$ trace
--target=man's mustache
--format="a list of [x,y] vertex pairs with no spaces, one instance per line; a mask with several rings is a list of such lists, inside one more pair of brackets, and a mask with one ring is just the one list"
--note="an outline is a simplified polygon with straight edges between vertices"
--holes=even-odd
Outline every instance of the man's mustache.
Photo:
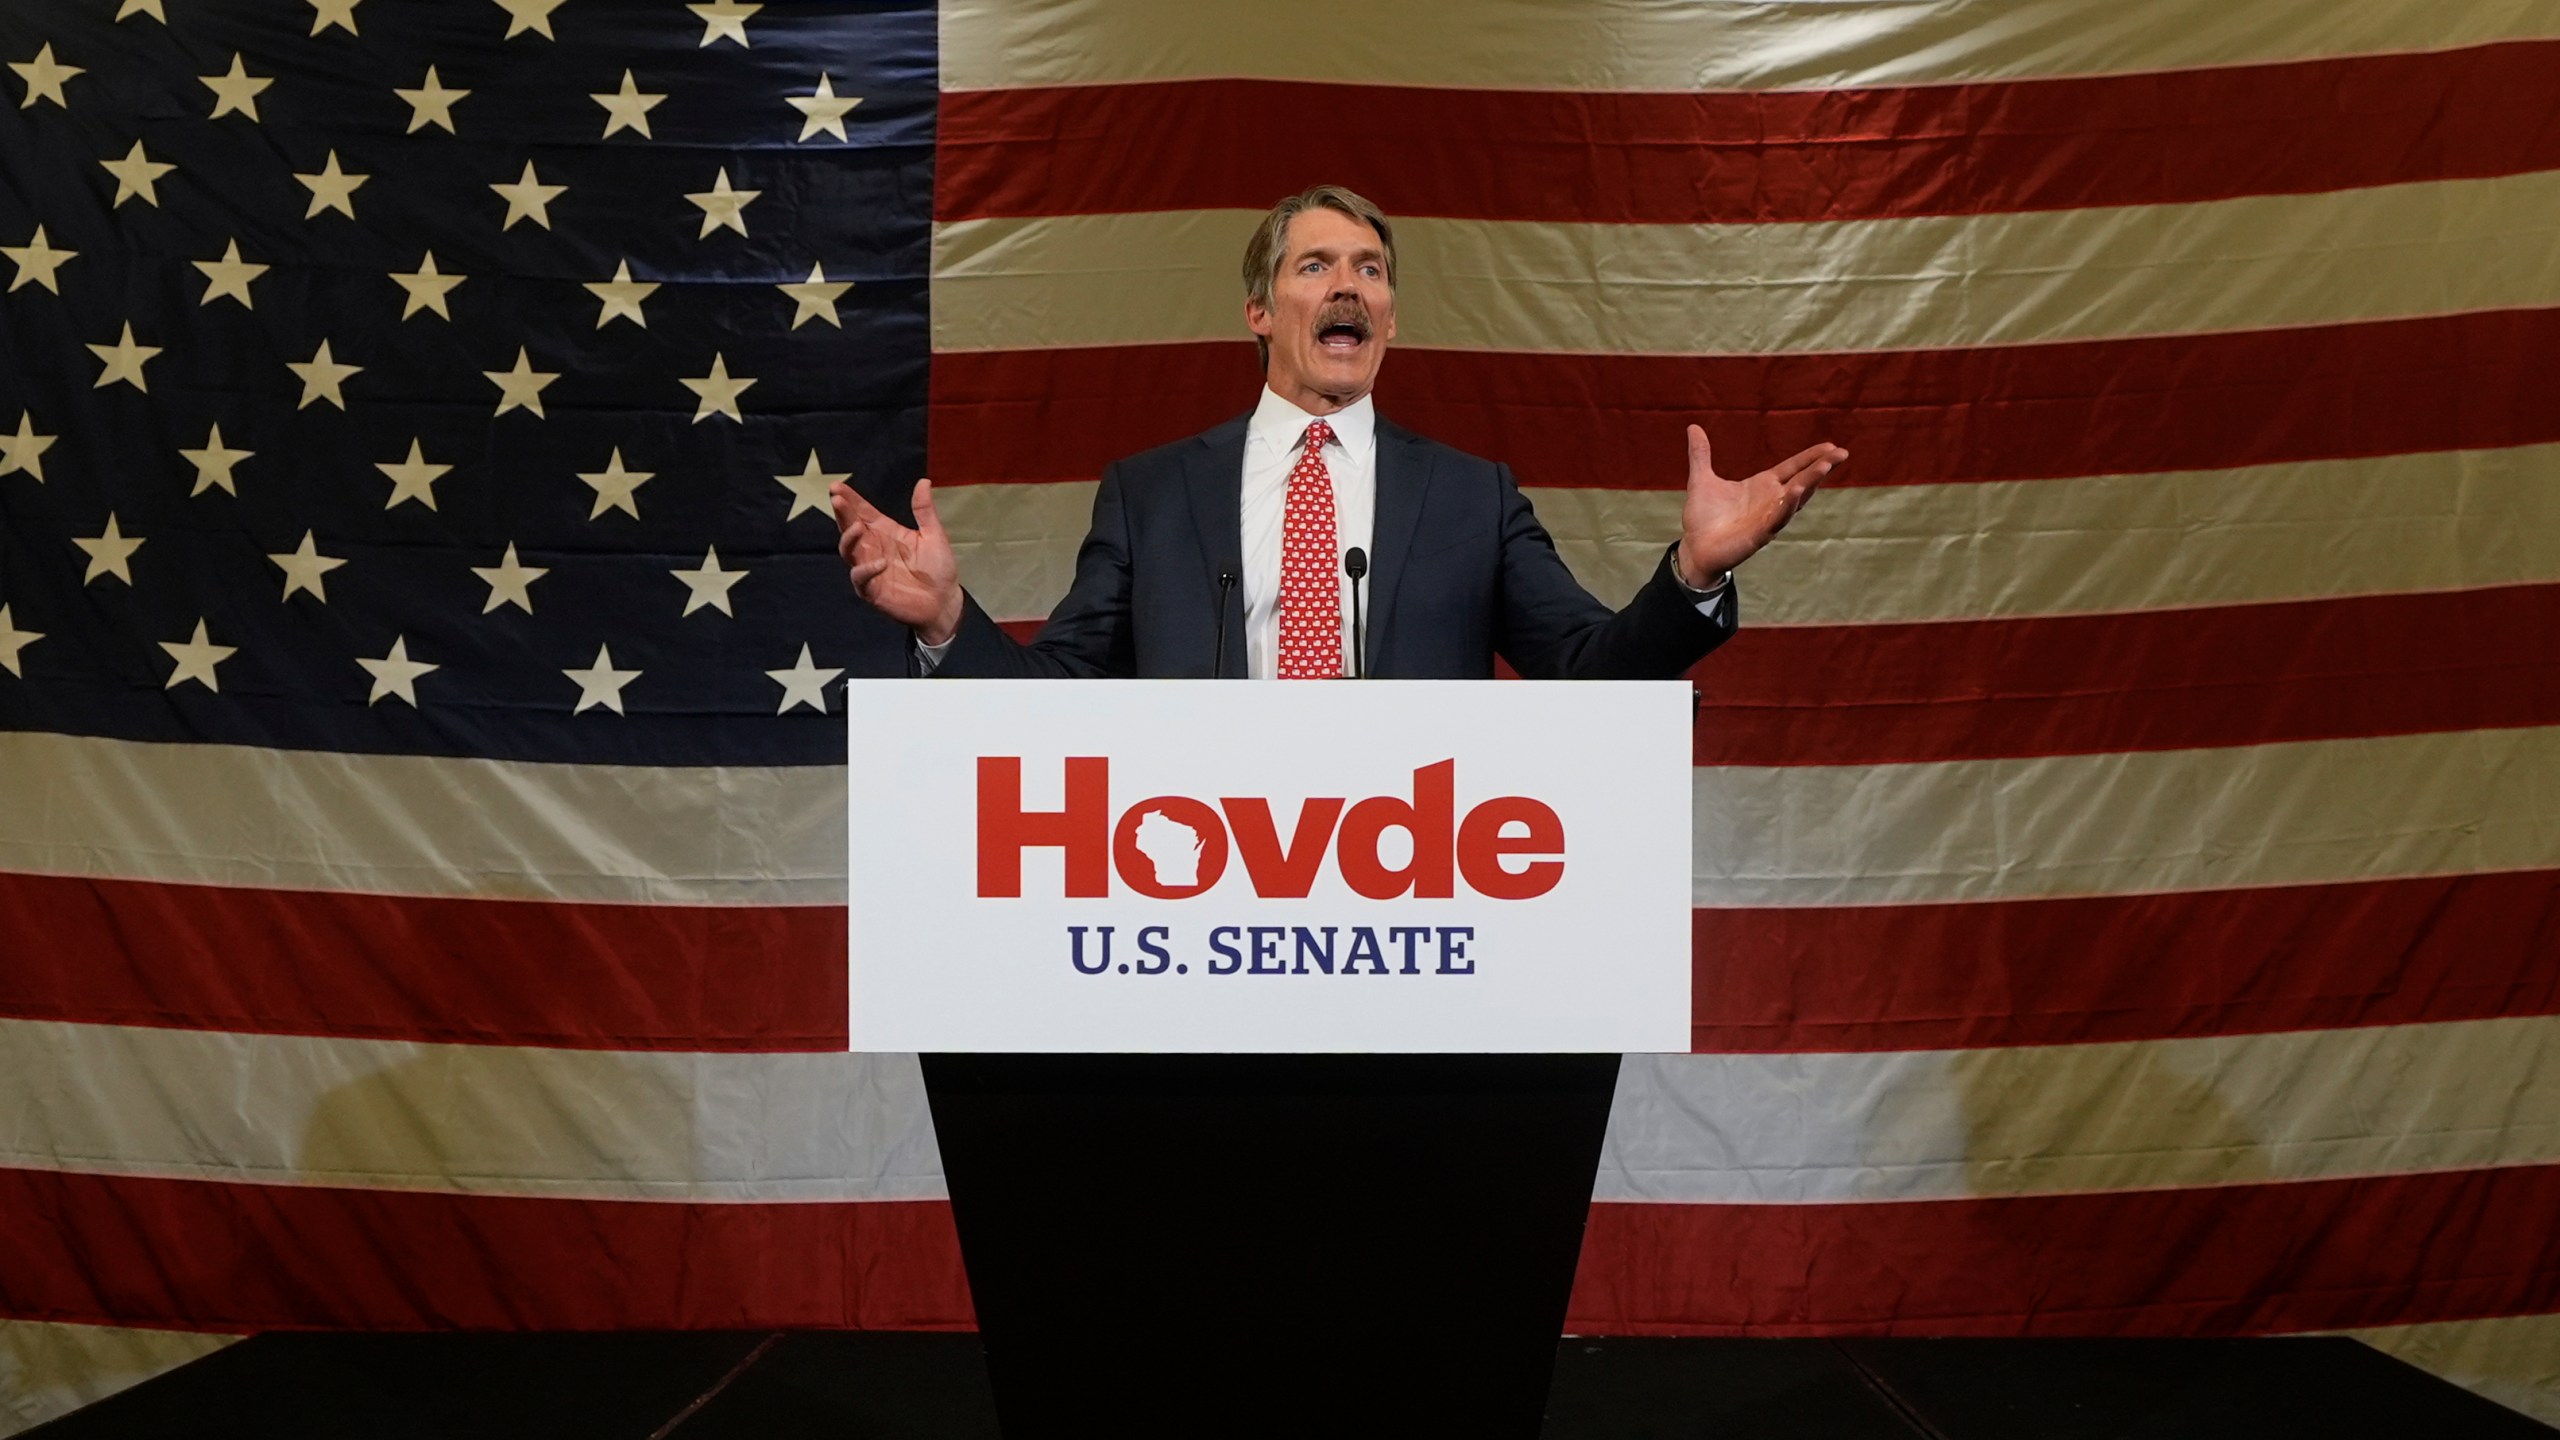
[[1370,336],[1372,329],[1371,320],[1364,306],[1355,301],[1336,301],[1329,303],[1320,311],[1315,324],[1315,332],[1320,335],[1325,331],[1337,326],[1349,326],[1364,340]]

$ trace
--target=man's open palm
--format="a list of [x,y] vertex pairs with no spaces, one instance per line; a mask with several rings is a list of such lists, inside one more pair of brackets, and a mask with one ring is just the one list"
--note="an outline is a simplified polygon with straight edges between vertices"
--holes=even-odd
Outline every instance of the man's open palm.
[[1688,426],[1688,474],[1682,514],[1679,568],[1682,580],[1700,589],[1765,546],[1807,501],[1826,474],[1848,456],[1845,448],[1821,442],[1766,470],[1744,478],[1729,480],[1714,473],[1709,442],[1701,426]]
[[848,567],[856,595],[888,617],[907,626],[928,644],[946,643],[956,631],[962,608],[955,554],[933,503],[930,480],[918,481],[911,501],[917,524],[912,528],[897,523],[842,482],[831,487],[831,505],[839,527],[839,551]]

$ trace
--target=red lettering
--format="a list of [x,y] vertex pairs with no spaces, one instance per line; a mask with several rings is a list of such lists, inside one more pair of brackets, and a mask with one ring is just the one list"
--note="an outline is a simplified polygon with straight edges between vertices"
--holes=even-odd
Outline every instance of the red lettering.
[[1264,898],[1307,898],[1346,802],[1339,798],[1312,798],[1303,803],[1288,849],[1281,848],[1268,799],[1227,797],[1221,801],[1234,842],[1256,894]]
[[[1412,803],[1385,796],[1362,800],[1343,817],[1337,842],[1338,863],[1345,881],[1355,892],[1372,899],[1393,899],[1410,891],[1418,898],[1450,898],[1454,892],[1454,760],[1446,760],[1415,769]],[[1378,843],[1386,828],[1403,828],[1412,836],[1412,856],[1404,867],[1390,871],[1381,861]]]
[[[1510,900],[1531,899],[1549,892],[1560,882],[1564,867],[1561,857],[1564,841],[1560,819],[1548,805],[1523,796],[1506,796],[1489,800],[1473,808],[1463,820],[1456,842],[1457,865],[1471,888],[1490,898]],[[1557,857],[1535,860],[1514,872],[1501,863],[1508,856]],[[1526,826],[1526,836],[1504,837],[1502,827],[1515,822]]]
[[[1223,874],[1229,854],[1228,835],[1216,812],[1204,803],[1187,797],[1165,796],[1142,801],[1125,811],[1113,832],[1113,860],[1123,882],[1143,896],[1160,899],[1182,899],[1206,892]],[[1144,822],[1152,814],[1192,831],[1191,843],[1172,825],[1157,827],[1153,836]],[[1195,877],[1191,884],[1168,883],[1160,877],[1189,869]]]
[[1054,846],[1065,850],[1065,894],[1071,898],[1100,897],[1107,894],[1110,862],[1110,826],[1108,798],[1108,759],[1100,757],[1070,757],[1065,760],[1065,809],[1052,812],[1026,812],[1022,804],[1022,763],[1020,757],[979,757],[977,764],[977,843],[978,895],[989,898],[1018,898],[1022,892],[1022,861],[1025,848]]

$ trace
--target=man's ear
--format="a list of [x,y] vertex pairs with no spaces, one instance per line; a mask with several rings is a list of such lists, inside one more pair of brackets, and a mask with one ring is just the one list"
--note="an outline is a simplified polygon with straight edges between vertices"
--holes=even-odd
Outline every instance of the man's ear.
[[1248,295],[1244,302],[1245,319],[1250,333],[1268,339],[1273,331],[1273,315],[1267,304]]
[[1392,342],[1397,336],[1397,316],[1395,307],[1391,296],[1385,317],[1382,340]]

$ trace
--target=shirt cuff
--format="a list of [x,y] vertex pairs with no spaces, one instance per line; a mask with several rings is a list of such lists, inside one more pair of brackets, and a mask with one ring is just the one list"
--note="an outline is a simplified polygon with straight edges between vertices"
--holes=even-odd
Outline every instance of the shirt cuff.
[[957,640],[956,633],[951,639],[936,645],[925,642],[919,637],[912,637],[913,649],[919,665],[919,674],[928,676],[935,672]]
[[1730,569],[1723,571],[1704,588],[1692,587],[1680,576],[1675,564],[1671,571],[1675,584],[1701,615],[1711,620],[1719,618],[1720,609],[1729,593],[1732,574]]

